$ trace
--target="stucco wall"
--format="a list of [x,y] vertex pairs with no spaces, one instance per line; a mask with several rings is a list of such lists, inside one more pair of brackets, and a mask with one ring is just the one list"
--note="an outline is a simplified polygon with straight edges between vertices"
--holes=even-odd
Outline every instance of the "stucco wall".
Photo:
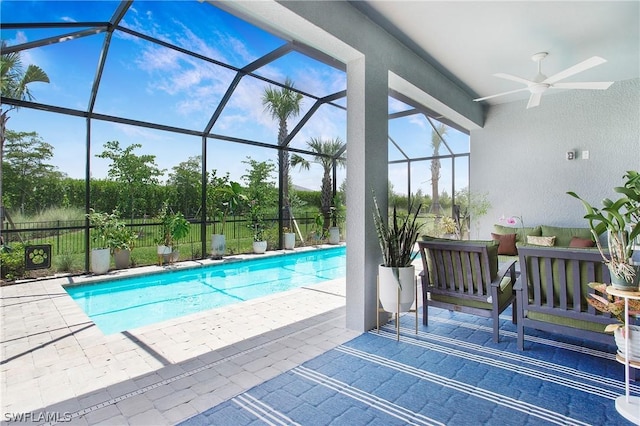
[[[471,132],[471,150],[470,173],[471,191],[478,193],[487,193],[492,206],[488,214],[480,220],[478,236],[491,239],[490,233],[501,215],[521,215],[526,226],[542,224],[585,227],[584,210],[580,202],[565,193],[572,190],[598,207],[604,197],[615,198],[612,187],[621,185],[623,173],[628,170],[640,170],[640,78],[615,83],[606,91],[567,91],[544,95],[540,107],[526,110],[526,100],[494,106],[488,110],[484,128]],[[578,159],[568,161],[565,154],[570,150],[577,151]],[[589,160],[581,159],[581,151],[589,150]]]

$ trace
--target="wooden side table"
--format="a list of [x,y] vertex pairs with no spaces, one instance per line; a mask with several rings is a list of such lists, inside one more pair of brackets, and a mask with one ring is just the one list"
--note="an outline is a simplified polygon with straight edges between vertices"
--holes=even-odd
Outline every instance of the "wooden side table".
[[629,360],[629,338],[630,334],[628,325],[629,321],[629,303],[629,299],[633,299],[640,300],[640,292],[623,291],[615,289],[611,286],[607,286],[607,293],[624,299],[625,305],[625,352],[624,357],[616,353],[616,359],[625,365],[625,395],[616,398],[615,406],[617,411],[624,417],[635,424],[640,424],[640,397],[630,395],[630,366],[636,368],[640,368],[640,362]]

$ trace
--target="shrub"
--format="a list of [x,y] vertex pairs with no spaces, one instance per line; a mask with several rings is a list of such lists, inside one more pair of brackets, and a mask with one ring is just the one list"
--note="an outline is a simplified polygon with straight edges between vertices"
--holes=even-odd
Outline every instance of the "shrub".
[[70,272],[74,270],[75,259],[73,255],[69,253],[63,253],[57,257],[56,262],[56,270],[59,272]]
[[20,243],[16,243],[9,246],[3,246],[0,252],[0,265],[1,263],[0,272],[1,278],[9,280],[15,280],[25,276],[25,251],[24,244]]

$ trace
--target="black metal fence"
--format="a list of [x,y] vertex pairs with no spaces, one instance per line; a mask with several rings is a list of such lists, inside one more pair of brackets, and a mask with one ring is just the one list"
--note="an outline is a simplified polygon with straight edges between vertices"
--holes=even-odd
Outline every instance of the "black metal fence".
[[[52,244],[52,255],[85,253],[88,249],[85,245],[85,220],[71,220],[67,221],[28,222],[11,224],[5,222],[2,233],[2,237],[5,244],[19,243],[30,244]],[[214,232],[225,234],[228,249],[235,253],[240,253],[246,245],[246,240],[253,238],[253,231],[251,222],[245,218],[240,216],[227,219],[224,231],[219,222],[206,222],[206,246],[208,252],[211,244],[210,238]],[[161,223],[140,219],[126,226],[133,228],[137,234],[136,247],[153,247],[157,245],[156,240],[161,232]],[[190,219],[191,229],[186,239],[180,242],[180,246],[190,246],[193,254],[200,253],[200,257],[206,257],[208,253],[202,255],[201,224],[200,219]],[[291,232],[299,230],[306,241],[313,230],[315,216],[305,214],[295,220],[297,226]],[[266,229],[265,233],[272,246],[276,246],[278,239],[277,218],[265,219]]]

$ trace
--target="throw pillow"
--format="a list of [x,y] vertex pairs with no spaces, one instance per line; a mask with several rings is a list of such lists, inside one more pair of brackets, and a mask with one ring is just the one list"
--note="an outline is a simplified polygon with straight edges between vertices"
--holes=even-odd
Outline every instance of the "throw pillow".
[[540,246],[544,246],[549,247],[554,246],[556,238],[555,236],[527,236],[527,244],[530,244]]
[[517,234],[499,234],[491,233],[493,239],[499,242],[498,251],[498,255],[518,255],[515,243]]
[[593,247],[595,246],[595,242],[591,239],[574,236],[571,240],[569,246],[571,248],[586,248]]

